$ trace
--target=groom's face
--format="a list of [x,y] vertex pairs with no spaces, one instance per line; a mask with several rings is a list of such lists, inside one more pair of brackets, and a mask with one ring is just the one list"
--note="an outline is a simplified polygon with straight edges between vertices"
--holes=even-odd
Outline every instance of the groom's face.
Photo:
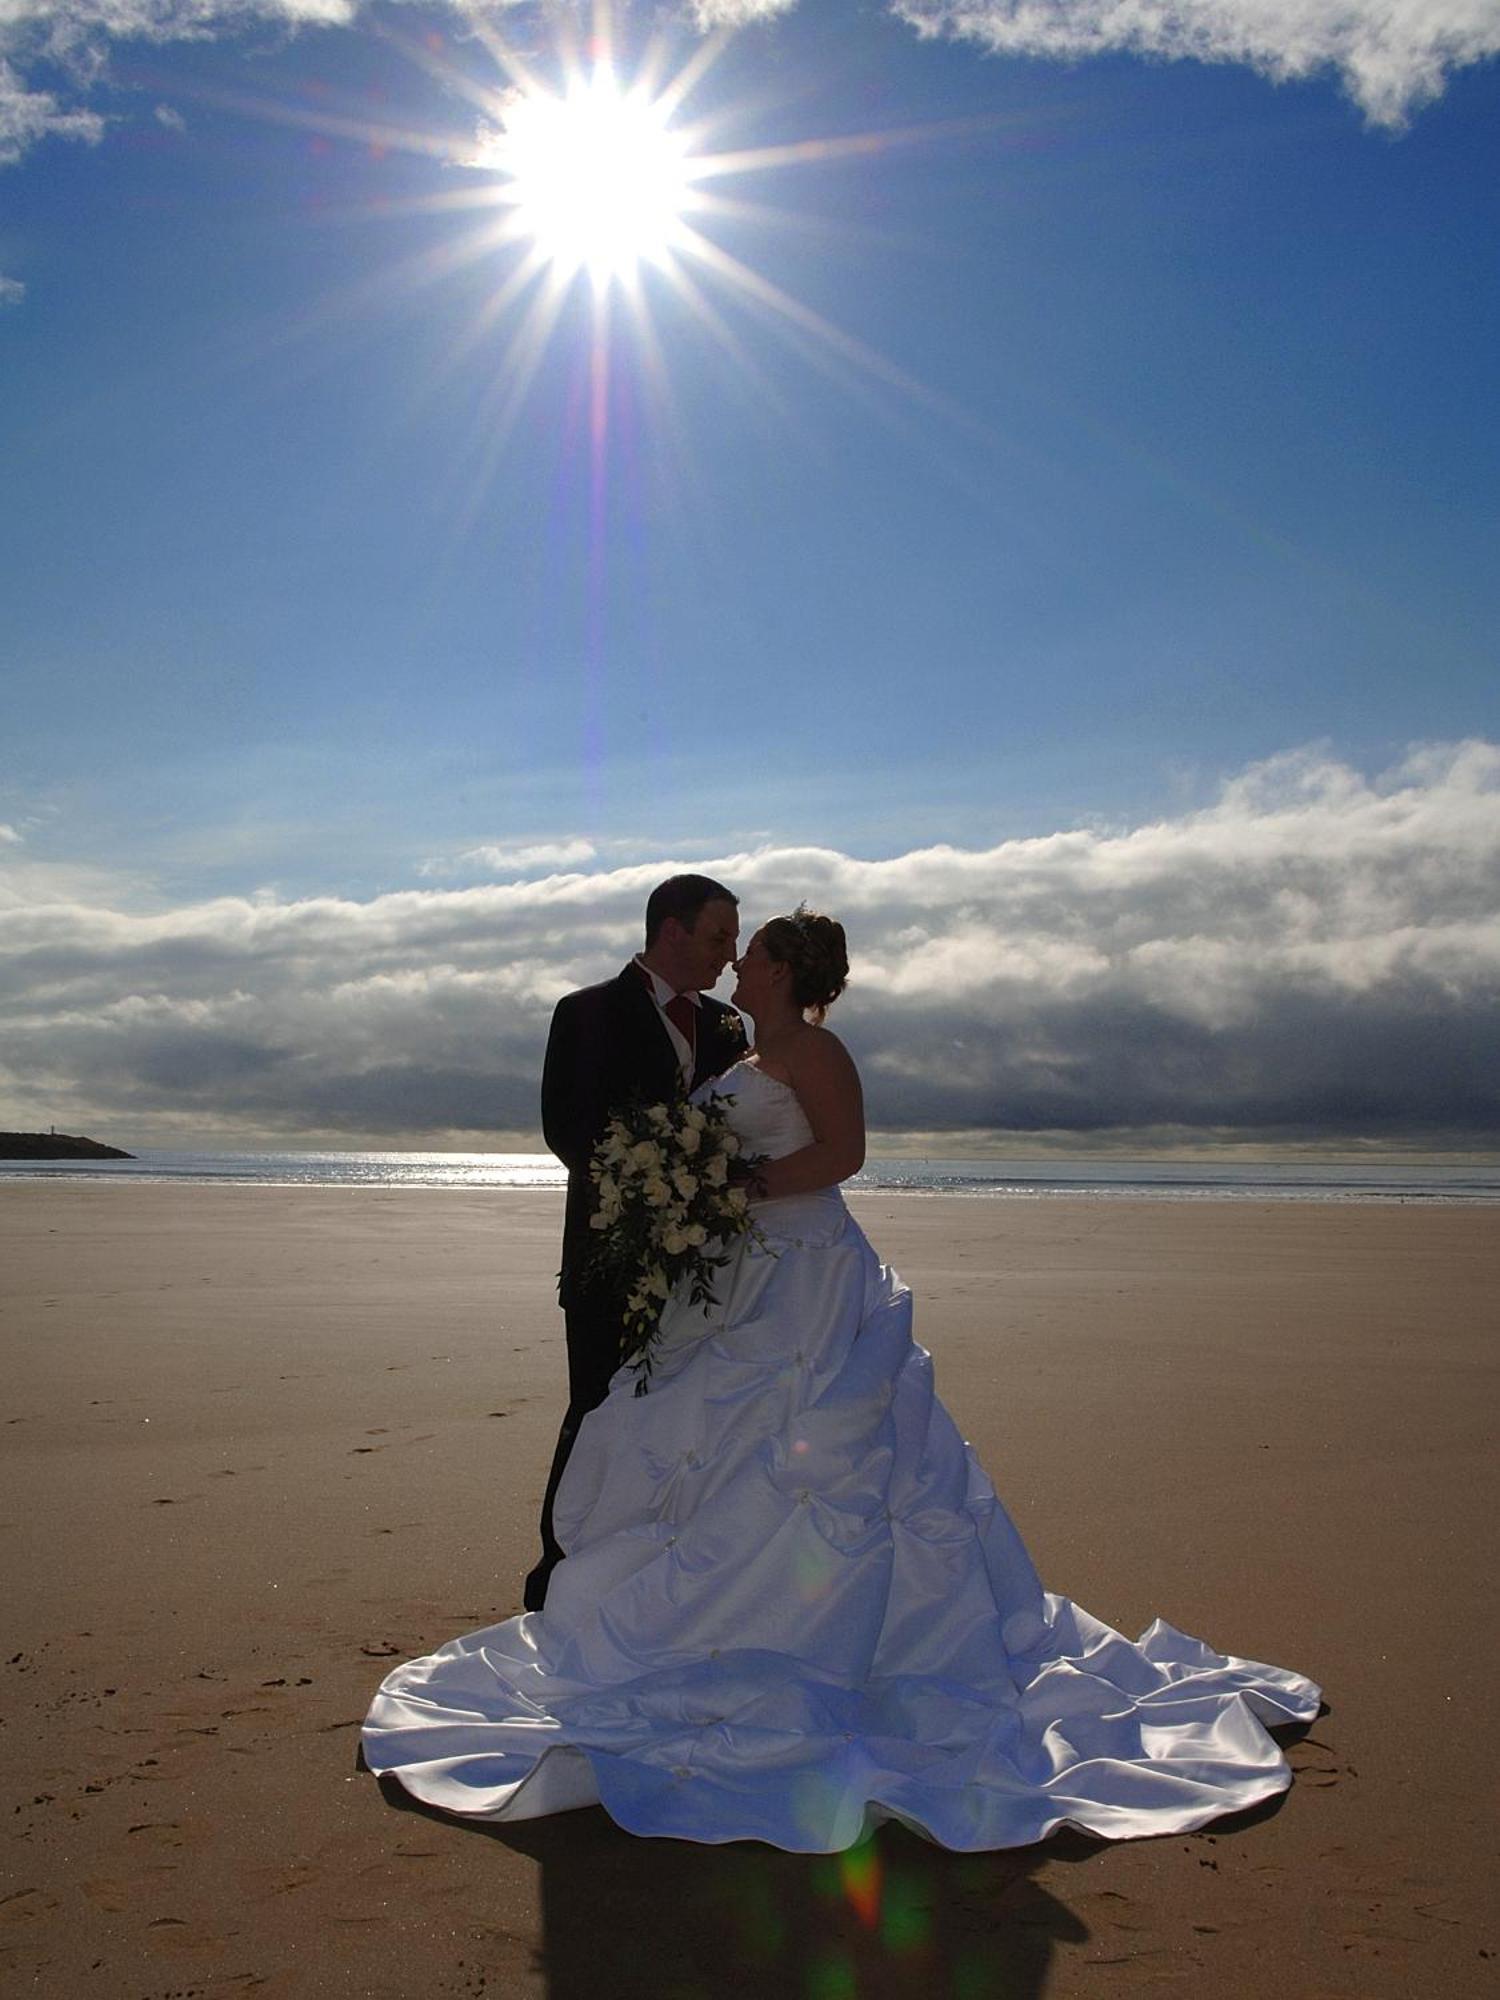
[[726,965],[734,958],[738,940],[738,913],[735,905],[725,899],[713,899],[701,908],[694,924],[683,936],[684,970],[690,975],[684,983],[697,991],[712,988],[718,981]]

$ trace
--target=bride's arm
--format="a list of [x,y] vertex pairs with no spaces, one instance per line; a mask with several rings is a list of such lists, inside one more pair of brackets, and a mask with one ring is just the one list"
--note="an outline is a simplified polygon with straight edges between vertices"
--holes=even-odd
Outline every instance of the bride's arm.
[[839,1184],[859,1171],[865,1159],[865,1129],[861,1084],[855,1064],[838,1038],[824,1029],[798,1038],[788,1060],[791,1082],[814,1134],[812,1142],[796,1152],[761,1166],[756,1173],[757,1192],[772,1200]]

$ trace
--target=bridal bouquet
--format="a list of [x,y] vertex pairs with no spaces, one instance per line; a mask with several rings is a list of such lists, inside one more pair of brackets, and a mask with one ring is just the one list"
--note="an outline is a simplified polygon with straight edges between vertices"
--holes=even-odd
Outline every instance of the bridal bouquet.
[[589,1224],[599,1235],[592,1262],[597,1275],[626,1292],[624,1358],[635,1362],[640,1374],[635,1393],[646,1394],[653,1346],[664,1304],[675,1287],[686,1283],[692,1305],[714,1301],[712,1274],[729,1263],[728,1241],[757,1232],[751,1218],[747,1188],[731,1182],[731,1167],[741,1155],[740,1141],[728,1124],[726,1101],[712,1096],[700,1106],[683,1101],[634,1107],[613,1115],[592,1156],[590,1169],[599,1202]]

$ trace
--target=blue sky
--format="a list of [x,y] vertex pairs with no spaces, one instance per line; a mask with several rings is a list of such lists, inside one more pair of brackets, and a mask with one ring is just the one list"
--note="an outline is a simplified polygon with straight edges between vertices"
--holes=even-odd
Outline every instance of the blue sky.
[[[589,418],[597,307],[579,280],[507,429],[512,314],[484,323],[518,248],[454,259],[479,210],[430,205],[495,180],[461,161],[501,77],[466,16],[407,6],[292,31],[277,6],[227,8],[189,41],[169,2],[118,9],[113,40],[69,0],[40,0],[0,46],[0,380],[4,453],[0,900],[148,918],[238,901],[357,904],[671,860],[817,849],[876,864],[945,843],[978,853],[1079,828],[1100,839],[1222,812],[1246,772],[1291,755],[1372,798],[1403,789],[1413,747],[1500,740],[1496,634],[1496,132],[1500,71],[1481,23],[1445,65],[1423,40],[1433,7],[1397,7],[1410,34],[1308,44],[1317,8],[1206,0],[1194,11],[1212,45],[1254,60],[1061,59],[1090,28],[1088,0],[1057,0],[1035,54],[1002,53],[843,1],[774,13],[729,36],[681,114],[708,152],[885,134],[877,146],[748,171],[713,185],[741,208],[701,219],[704,235],[794,302],[802,323],[704,275],[720,336],[647,272],[654,361],[615,301],[601,444]],[[516,6],[501,28],[549,80],[554,24]],[[615,20],[621,72],[643,52],[643,13]],[[992,43],[1013,32],[999,0],[973,10]],[[701,42],[686,21],[670,41],[670,70]],[[575,941],[553,969],[584,976],[590,952]]]

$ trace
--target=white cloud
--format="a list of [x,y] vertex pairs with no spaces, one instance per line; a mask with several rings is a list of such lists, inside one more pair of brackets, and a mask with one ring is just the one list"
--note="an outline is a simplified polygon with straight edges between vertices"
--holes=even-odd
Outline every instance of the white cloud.
[[103,136],[104,120],[85,108],[64,106],[52,92],[30,89],[7,58],[24,37],[24,23],[0,15],[0,165],[12,164],[44,137],[73,138],[95,143]]
[[1371,122],[1394,130],[1403,127],[1417,108],[1440,95],[1451,72],[1500,53],[1500,8],[1489,0],[1294,0],[892,0],[893,11],[923,33],[968,39],[997,54],[1071,60],[1113,52],[1165,59],[1245,64],[1279,81],[1334,71]]
[[[261,22],[291,27],[348,26],[359,14],[358,0],[0,0],[0,165],[13,163],[44,138],[70,138],[95,143],[104,135],[106,120],[81,100],[107,69],[111,50],[119,43],[205,40],[234,34]],[[81,101],[67,103],[52,89],[33,89],[26,79],[26,67],[39,60],[63,71]]]
[[798,0],[692,0],[692,11],[700,26],[706,30],[717,28],[736,28],[758,21],[769,20],[792,11]]
[[350,899],[261,896],[142,911],[84,881],[0,855],[0,994],[11,1080],[0,1122],[46,1112],[127,1144],[138,1128],[221,1129],[478,1138],[534,1126],[538,1069],[551,1005],[567,988],[609,975],[637,948],[646,894],[666,873],[699,866],[739,890],[746,929],[804,897],[840,916],[850,933],[854,977],[835,1018],[865,1070],[872,1124],[892,1130],[994,1129],[1085,1134],[1173,1126],[1183,1132],[1500,1146],[1500,744],[1422,748],[1373,781],[1325,754],[1302,751],[1241,772],[1207,809],[1122,831],[1076,829],[978,851],[937,846],[874,862],[822,847],[666,855],[620,867]]
[[513,844],[485,844],[468,849],[450,857],[437,857],[421,863],[420,871],[424,876],[447,877],[483,875],[494,876],[518,876],[554,869],[571,869],[585,867],[596,858],[598,850],[593,842],[580,836],[565,839]]
[[[1246,64],[1278,80],[1335,72],[1372,122],[1394,131],[1444,89],[1451,73],[1500,52],[1500,8],[1491,0],[1267,0],[890,0],[891,10],[921,34],[961,38],[995,54],[1065,61],[1117,51],[1149,57]],[[159,43],[230,36],[262,23],[291,29],[352,26],[362,11],[361,0],[0,0],[0,165],[14,161],[47,136],[98,141],[106,122],[84,102],[88,86],[105,73],[113,47],[132,40]],[[702,28],[743,26],[788,12],[797,0],[685,0],[685,11]],[[66,103],[53,89],[31,88],[23,72],[38,58],[72,76],[79,101]],[[454,0],[455,11],[482,12],[484,0]]]
[[[21,844],[23,837],[20,832],[13,826],[7,823],[0,823],[0,844]],[[0,280],[1,289],[6,281]],[[0,290],[0,297],[3,297],[3,289]]]
[[158,104],[154,110],[154,116],[158,124],[169,130],[181,132],[186,131],[186,122],[182,114],[173,107],[166,104]]
[[19,304],[25,299],[26,289],[24,282],[0,274],[0,308]]

